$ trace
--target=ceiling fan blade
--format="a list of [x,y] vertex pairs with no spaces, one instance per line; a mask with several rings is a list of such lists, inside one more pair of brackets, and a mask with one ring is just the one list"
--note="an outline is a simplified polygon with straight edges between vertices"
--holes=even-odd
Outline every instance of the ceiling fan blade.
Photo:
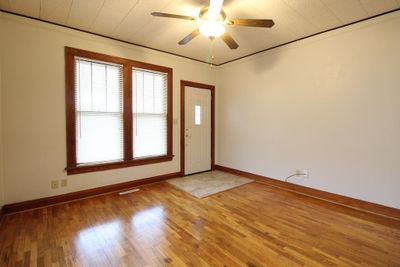
[[275,24],[273,20],[269,19],[229,19],[228,24],[228,25],[239,26],[258,27],[264,27],[269,28],[273,26]]
[[221,39],[227,44],[230,49],[237,49],[239,46],[233,38],[226,32],[221,36]]
[[194,38],[200,34],[200,33],[199,29],[194,30],[192,33],[191,33],[185,37],[180,41],[177,43],[180,45],[184,45],[186,44]]
[[152,12],[151,15],[153,16],[160,17],[171,18],[187,20],[196,20],[196,18],[191,16],[179,15],[167,13],[157,12]]

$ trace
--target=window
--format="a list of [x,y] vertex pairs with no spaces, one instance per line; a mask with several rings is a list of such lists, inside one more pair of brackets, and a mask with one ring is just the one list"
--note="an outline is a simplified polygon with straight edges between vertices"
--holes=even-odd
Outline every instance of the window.
[[123,136],[122,71],[122,67],[117,65],[110,65],[105,63],[76,58],[75,61],[75,89],[76,131],[76,158],[77,164],[90,164],[98,162],[121,161],[124,155],[123,150]]
[[195,125],[201,125],[201,106],[199,105],[195,105]]
[[159,66],[105,55],[66,47],[66,94],[67,116],[67,173],[71,174],[146,164],[172,160],[172,69]]
[[165,155],[167,151],[167,141],[166,137],[167,127],[167,103],[166,99],[167,77],[165,73],[152,72],[134,68],[132,72],[133,72],[133,112],[134,121],[133,130],[133,154],[134,158],[144,157],[158,155]]

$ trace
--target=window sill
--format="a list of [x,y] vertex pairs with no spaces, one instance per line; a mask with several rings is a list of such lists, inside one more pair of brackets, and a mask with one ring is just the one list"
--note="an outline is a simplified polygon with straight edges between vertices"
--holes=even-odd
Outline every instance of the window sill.
[[174,156],[172,155],[168,155],[164,156],[152,157],[147,158],[135,159],[127,161],[114,162],[108,163],[104,163],[92,165],[85,165],[73,167],[66,167],[67,175],[71,175],[90,172],[94,172],[107,170],[114,169],[123,168],[142,165],[153,164],[163,162],[170,161],[172,160]]

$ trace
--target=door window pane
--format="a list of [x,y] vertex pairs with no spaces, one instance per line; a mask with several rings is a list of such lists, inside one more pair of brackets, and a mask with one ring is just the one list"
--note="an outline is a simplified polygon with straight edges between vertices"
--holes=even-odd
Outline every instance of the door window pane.
[[195,125],[201,125],[201,119],[202,117],[201,110],[202,112],[201,107],[200,105],[195,105]]

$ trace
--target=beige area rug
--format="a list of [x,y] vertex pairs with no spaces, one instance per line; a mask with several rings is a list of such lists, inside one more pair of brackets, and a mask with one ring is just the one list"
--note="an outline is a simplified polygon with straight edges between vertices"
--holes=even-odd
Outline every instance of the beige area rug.
[[224,172],[220,171],[211,171],[209,172],[201,173],[178,178],[170,179],[166,181],[180,189],[185,191],[199,198],[203,198],[220,192],[240,186],[249,183],[253,182],[253,180],[245,178]]

